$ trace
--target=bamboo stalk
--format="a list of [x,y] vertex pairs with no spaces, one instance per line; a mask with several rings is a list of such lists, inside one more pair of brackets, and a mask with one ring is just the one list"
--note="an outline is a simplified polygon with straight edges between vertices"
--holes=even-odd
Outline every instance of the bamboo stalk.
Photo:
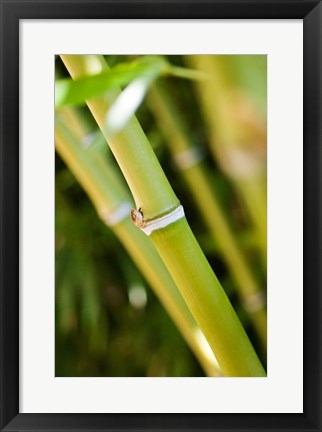
[[[263,263],[266,269],[267,245],[266,238],[267,232],[266,185],[266,164],[262,154],[266,145],[265,126],[259,123],[251,128],[247,123],[247,119],[239,119],[240,113],[236,113],[236,106],[241,107],[240,112],[246,117],[248,112],[251,108],[246,97],[238,93],[229,80],[225,65],[225,56],[210,56],[188,56],[188,63],[196,69],[209,75],[211,79],[199,81],[197,86],[203,105],[203,109],[210,132],[210,143],[213,156],[227,175],[231,179],[247,210],[257,233],[258,243],[262,256]],[[250,128],[254,134],[254,138],[249,136]],[[250,148],[255,144],[254,150]]]
[[[190,229],[184,216],[175,222],[155,231],[151,235],[151,239],[162,259],[165,263],[189,308],[207,339],[225,376],[265,376],[265,372],[236,314],[219,282],[203,254]],[[129,185],[137,206],[142,209],[141,216],[148,220],[155,220],[164,215],[169,214],[179,206],[179,201],[171,187],[144,133],[135,117],[130,120],[122,131],[112,136],[105,131],[105,116],[106,106],[113,101],[107,99],[105,103],[99,100],[92,100],[87,103],[103,133]],[[90,68],[91,56],[73,56],[63,55],[62,60],[74,79],[88,73],[98,73]],[[100,60],[101,70],[105,69],[102,56]]]

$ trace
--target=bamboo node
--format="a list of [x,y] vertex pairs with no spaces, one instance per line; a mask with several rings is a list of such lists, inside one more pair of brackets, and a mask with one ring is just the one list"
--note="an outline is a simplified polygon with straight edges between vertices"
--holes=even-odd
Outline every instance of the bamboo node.
[[192,146],[185,150],[176,153],[173,157],[176,164],[179,169],[184,170],[185,170],[199,163],[204,157],[205,156],[204,152],[202,148],[198,146]]
[[263,290],[261,290],[251,295],[247,298],[243,302],[245,310],[250,313],[254,313],[262,309],[266,306],[266,296]]
[[106,225],[111,226],[115,225],[125,219],[128,215],[129,211],[131,207],[131,204],[127,202],[124,202],[119,205],[113,210],[112,211],[106,208],[104,208],[99,211],[100,218],[103,220]]
[[134,209],[131,210],[131,218],[134,224],[140,228],[146,235],[150,235],[152,232],[165,227],[171,224],[184,217],[184,210],[182,205],[180,205],[169,213],[161,215],[159,217],[147,220],[145,220],[141,207],[138,210]]

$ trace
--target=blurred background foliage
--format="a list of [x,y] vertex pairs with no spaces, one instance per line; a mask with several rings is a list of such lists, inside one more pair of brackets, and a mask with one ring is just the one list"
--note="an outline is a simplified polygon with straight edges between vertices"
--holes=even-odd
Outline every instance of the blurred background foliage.
[[[99,218],[91,202],[59,155],[56,153],[55,210],[55,259],[56,277],[55,310],[55,376],[117,376],[151,376],[204,376],[204,372],[158,299],[115,235]],[[225,156],[212,147],[213,134],[202,101],[202,95],[198,90],[198,82],[170,77],[165,79],[168,93],[180,112],[191,142],[202,149],[209,184],[218,199],[246,261],[261,289],[266,290],[266,270],[255,221],[251,216],[240,191],[222,161]],[[184,176],[179,171],[165,142],[166,134],[151,107],[153,100],[149,91],[136,114],[174,190],[184,207],[188,221],[209,262],[220,280],[262,361],[266,363],[266,355],[247,313],[236,291],[235,282],[224,258],[220,246],[210,233],[197,208]],[[225,83],[222,94],[211,94],[210,98],[226,98],[237,105],[229,106],[229,116],[235,109],[240,112],[240,98],[231,98],[232,94],[243,95],[244,107],[244,122],[254,133],[246,135],[251,137],[251,151],[264,161],[265,183],[266,177],[266,56],[217,56],[216,65],[221,67]],[[77,108],[91,134],[98,128],[86,106]],[[184,56],[167,56],[168,61],[174,65],[196,67],[196,62]],[[103,140],[98,139],[97,144],[102,158],[106,158],[117,167],[113,157]],[[56,62],[56,77],[70,76],[58,56]],[[106,56],[110,66],[127,61],[132,58],[121,56]],[[235,128],[234,118],[227,118],[228,127]],[[256,129],[259,123],[262,131],[260,140]],[[266,185],[262,199],[266,204]]]

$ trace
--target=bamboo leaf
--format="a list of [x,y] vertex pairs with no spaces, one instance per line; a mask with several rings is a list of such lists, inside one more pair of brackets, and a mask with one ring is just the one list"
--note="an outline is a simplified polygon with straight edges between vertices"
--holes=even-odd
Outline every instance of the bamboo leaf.
[[139,78],[153,74],[157,76],[165,72],[168,69],[166,61],[159,57],[149,57],[133,62],[120,64],[109,70],[106,70],[102,73],[95,75],[82,77],[76,80],[68,79],[58,80],[55,85],[55,104],[56,108],[68,105],[77,105],[84,104],[86,100],[103,95],[107,92],[116,88],[122,87]]
[[[133,87],[128,91],[131,95],[134,92],[142,97],[137,97],[136,107],[133,112],[137,109],[147,89],[155,79],[161,76],[171,75],[183,78],[192,79],[199,79],[204,78],[205,74],[186,68],[171,66],[162,56],[148,56],[139,59],[133,62],[126,62],[118,65],[111,69],[105,70],[99,74],[81,77],[75,80],[69,78],[57,80],[55,84],[55,107],[70,106],[80,105],[93,98],[101,96],[114,89],[118,89],[127,85],[133,82]],[[137,91],[140,87],[140,92]]]
[[158,77],[158,73],[153,71],[147,73],[141,77],[135,80],[130,84],[126,88],[118,97],[109,110],[106,117],[105,128],[106,132],[109,136],[122,130],[129,120],[133,116],[143,100],[150,86]]

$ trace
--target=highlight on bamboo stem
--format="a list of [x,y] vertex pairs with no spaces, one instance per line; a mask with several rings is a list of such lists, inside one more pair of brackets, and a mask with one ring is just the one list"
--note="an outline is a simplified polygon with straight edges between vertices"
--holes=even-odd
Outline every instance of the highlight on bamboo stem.
[[[55,105],[56,183],[56,376],[242,376],[265,377],[267,328],[266,295],[266,56],[122,56],[62,55],[56,59]],[[244,161],[256,161],[257,171],[252,164]]]

